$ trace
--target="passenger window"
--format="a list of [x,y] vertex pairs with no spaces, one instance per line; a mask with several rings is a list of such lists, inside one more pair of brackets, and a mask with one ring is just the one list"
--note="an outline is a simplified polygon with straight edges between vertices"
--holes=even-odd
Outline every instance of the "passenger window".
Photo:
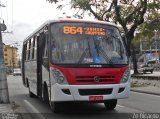
[[24,46],[23,50],[25,54],[23,54],[24,58],[24,60],[26,60],[27,54],[27,43],[25,43]]
[[34,59],[37,59],[37,40],[39,37],[40,36],[35,36],[35,41],[34,54]]
[[32,59],[34,59],[35,49],[34,51],[35,47],[35,35],[32,39]]
[[48,35],[47,31],[44,35],[46,36],[44,38],[45,42],[45,46],[43,50],[43,64],[48,70],[49,66],[48,55]]
[[48,57],[48,34],[45,34],[45,45],[43,57]]
[[26,57],[27,55],[26,60],[29,60],[30,54],[30,41],[27,41],[27,46],[26,55]]
[[31,38],[28,43],[29,47],[28,45],[28,60],[30,60],[30,56],[31,46]]

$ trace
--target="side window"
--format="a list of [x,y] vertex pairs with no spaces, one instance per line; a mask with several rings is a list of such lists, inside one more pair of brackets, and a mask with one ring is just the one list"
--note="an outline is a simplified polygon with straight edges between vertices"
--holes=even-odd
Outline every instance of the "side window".
[[44,68],[45,66],[48,70],[49,66],[48,55],[48,33],[47,32],[43,35],[45,36],[43,40],[45,40],[45,45],[44,43],[45,46],[43,50],[43,62]]
[[35,36],[32,38],[31,45],[32,43],[31,48],[31,53],[32,51],[31,55],[31,59],[34,59],[35,49],[34,51],[35,47]]
[[48,56],[48,33],[46,33],[45,36],[45,45],[43,55],[44,58],[47,58]]
[[27,41],[27,45],[26,54],[26,60],[29,60],[29,54],[30,56],[29,49],[29,43],[31,42]]
[[33,38],[31,38],[30,43],[30,59],[29,57],[30,61],[32,59],[33,49]]
[[30,60],[30,56],[31,48],[31,38],[28,42],[28,47],[27,45],[28,49],[27,47],[28,53],[28,60]]
[[34,39],[35,39],[35,43],[34,52],[34,59],[37,59],[37,41],[39,37],[37,34]]
[[23,57],[24,55],[23,59],[26,60],[27,54],[27,44],[26,42],[23,46],[23,54],[24,52]]

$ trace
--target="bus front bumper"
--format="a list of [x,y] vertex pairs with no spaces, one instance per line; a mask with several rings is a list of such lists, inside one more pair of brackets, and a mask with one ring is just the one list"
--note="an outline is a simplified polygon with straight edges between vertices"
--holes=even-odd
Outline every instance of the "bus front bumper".
[[113,99],[120,99],[129,97],[130,91],[130,82],[126,82],[128,83],[120,84],[114,84],[96,85],[63,85],[57,84],[57,83],[51,86],[51,102],[61,101],[90,101],[91,97],[96,97],[96,96],[101,98],[101,102],[102,101]]

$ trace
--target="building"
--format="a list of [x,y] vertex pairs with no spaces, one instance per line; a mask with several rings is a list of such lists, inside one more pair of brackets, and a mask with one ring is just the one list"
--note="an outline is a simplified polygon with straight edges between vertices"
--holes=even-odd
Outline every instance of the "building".
[[13,70],[13,69],[18,67],[18,49],[19,48],[8,45],[4,45],[4,62],[6,66],[9,70]]

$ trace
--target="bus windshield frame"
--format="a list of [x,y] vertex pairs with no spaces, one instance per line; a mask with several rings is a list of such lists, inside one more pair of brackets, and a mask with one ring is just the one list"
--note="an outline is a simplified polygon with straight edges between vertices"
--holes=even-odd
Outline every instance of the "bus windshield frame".
[[56,23],[52,23],[50,28],[51,30],[50,39],[51,37],[50,44],[50,51],[51,57],[50,59],[52,64],[67,65],[89,65],[93,64],[110,65],[128,65],[128,58],[125,47],[123,42],[119,31],[118,28],[109,24],[104,24],[80,22],[60,22]]

